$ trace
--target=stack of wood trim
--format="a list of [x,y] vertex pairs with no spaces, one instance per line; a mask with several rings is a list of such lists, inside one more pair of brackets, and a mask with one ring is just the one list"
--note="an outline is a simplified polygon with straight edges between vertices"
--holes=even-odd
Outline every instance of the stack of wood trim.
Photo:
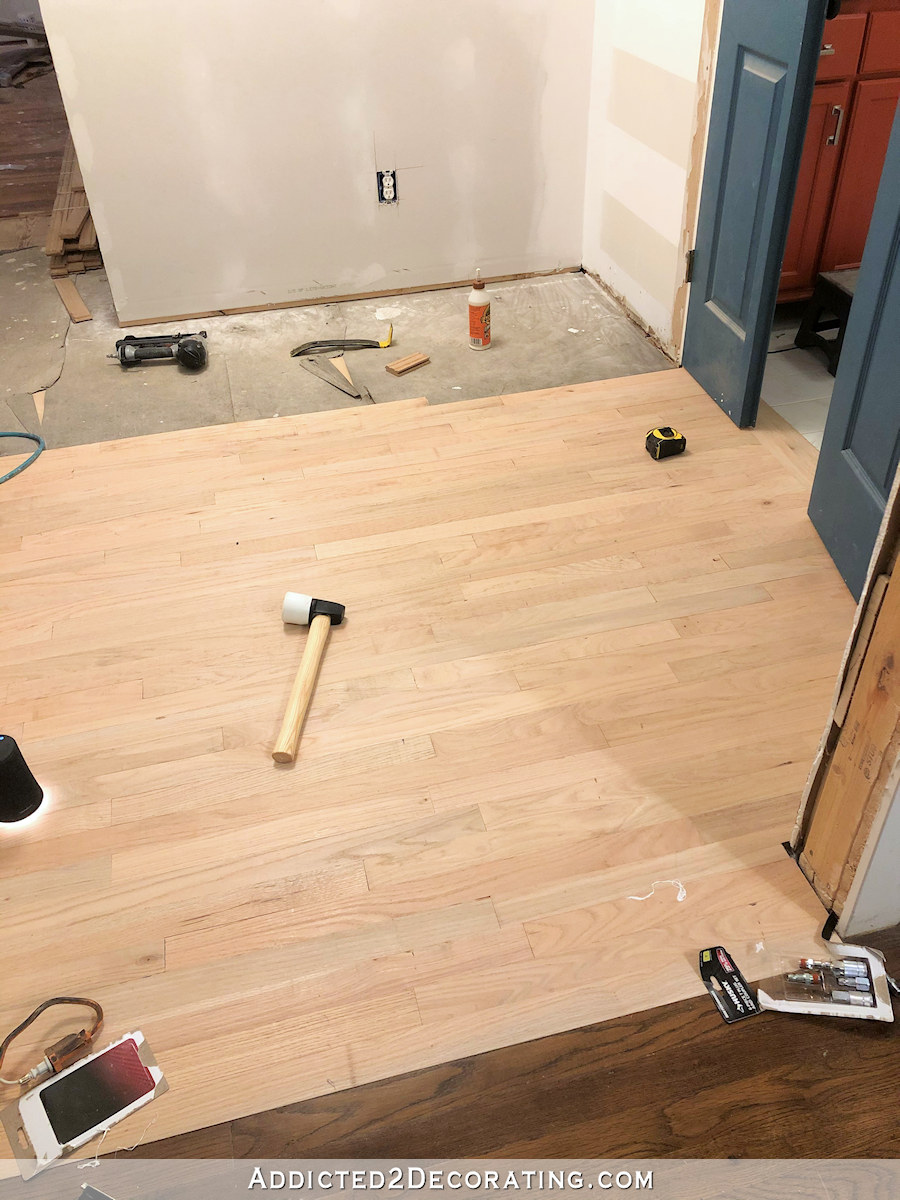
[[96,234],[71,136],[65,148],[56,198],[51,216],[45,251],[50,259],[50,275],[56,277],[76,274],[103,266]]

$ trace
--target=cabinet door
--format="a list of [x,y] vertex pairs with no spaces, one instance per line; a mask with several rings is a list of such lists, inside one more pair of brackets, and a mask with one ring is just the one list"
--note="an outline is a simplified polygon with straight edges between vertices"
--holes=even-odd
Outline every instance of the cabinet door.
[[889,72],[894,73],[900,71],[900,12],[878,12],[872,14],[869,19],[868,35],[861,69],[863,73]]
[[817,81],[843,79],[854,76],[857,72],[867,25],[867,15],[862,13],[842,15],[826,22],[817,75]]
[[829,215],[842,147],[834,140],[841,114],[846,114],[852,85],[846,82],[838,84],[816,84],[799,171],[797,188],[782,269],[778,300],[799,298],[812,290],[818,270],[819,256]]
[[900,92],[900,76],[887,79],[867,80],[856,83],[850,118],[843,135],[847,139],[819,268],[822,272],[860,267],[861,262]]

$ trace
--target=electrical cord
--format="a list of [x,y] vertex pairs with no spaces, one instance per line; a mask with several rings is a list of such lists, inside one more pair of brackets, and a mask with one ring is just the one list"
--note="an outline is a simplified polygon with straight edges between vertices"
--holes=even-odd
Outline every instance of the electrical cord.
[[0,1042],[0,1069],[11,1042],[33,1023],[45,1010],[55,1005],[72,1005],[85,1006],[94,1010],[95,1020],[89,1032],[83,1029],[78,1033],[67,1035],[45,1050],[45,1056],[41,1063],[20,1079],[12,1080],[0,1076],[0,1083],[10,1086],[24,1086],[46,1075],[58,1073],[86,1051],[103,1021],[103,1010],[99,1003],[91,999],[78,997],[61,996],[51,998],[40,1005]]
[[35,461],[46,448],[46,443],[41,436],[25,432],[13,431],[0,431],[0,438],[14,437],[26,439],[37,443],[37,448],[28,458],[13,469],[0,477],[0,484],[7,482],[23,471]]

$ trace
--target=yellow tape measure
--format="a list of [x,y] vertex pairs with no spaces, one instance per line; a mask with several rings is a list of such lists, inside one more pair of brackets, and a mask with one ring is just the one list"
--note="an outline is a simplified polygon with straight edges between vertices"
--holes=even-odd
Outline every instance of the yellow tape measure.
[[686,447],[686,438],[671,426],[662,426],[648,432],[646,440],[646,448],[651,457],[657,460],[682,453]]

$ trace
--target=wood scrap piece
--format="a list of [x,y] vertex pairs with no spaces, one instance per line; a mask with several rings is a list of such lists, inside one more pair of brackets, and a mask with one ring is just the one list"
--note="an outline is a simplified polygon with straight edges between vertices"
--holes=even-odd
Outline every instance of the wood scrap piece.
[[71,320],[76,323],[91,320],[93,316],[81,297],[73,280],[68,278],[55,278],[54,283],[60,297],[68,311]]
[[83,228],[89,216],[89,212],[83,192],[80,197],[85,202],[79,205],[68,208],[64,215],[60,225],[60,232],[63,240],[74,240],[79,239]]
[[348,368],[343,357],[338,357],[336,358],[331,358],[328,360],[337,370],[341,372],[349,383],[353,386],[354,381],[353,381]]
[[430,362],[430,358],[426,355],[421,353],[413,353],[386,365],[386,371],[396,376],[401,376]]
[[352,382],[348,382],[346,374],[338,369],[324,356],[298,357],[301,367],[313,375],[348,395],[360,399],[359,389]]
[[370,392],[366,387],[355,384],[351,376],[344,357],[340,356],[328,360],[330,364],[344,376],[353,388],[355,388],[360,399],[364,399],[374,403],[373,399]]
[[82,251],[94,250],[97,246],[96,232],[92,216],[88,210],[86,219],[80,233],[78,241],[78,249]]

